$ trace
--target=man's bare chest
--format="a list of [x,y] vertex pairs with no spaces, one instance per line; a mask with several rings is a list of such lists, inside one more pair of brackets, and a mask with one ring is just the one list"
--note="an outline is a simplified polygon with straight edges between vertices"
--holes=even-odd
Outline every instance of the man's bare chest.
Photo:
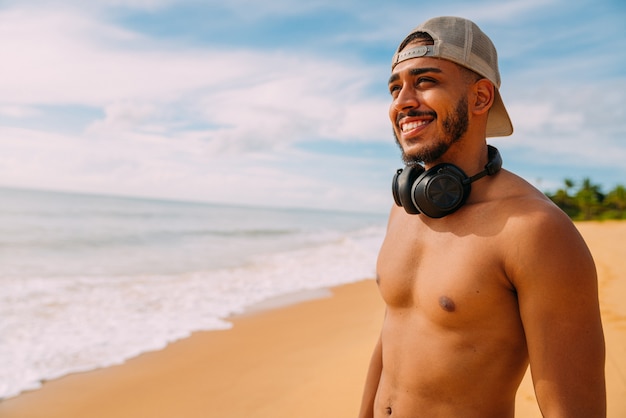
[[510,286],[502,270],[499,259],[500,255],[494,242],[485,237],[470,234],[463,236],[452,233],[391,227],[380,250],[377,267],[377,277],[381,294],[389,309],[404,310],[420,314],[444,325],[457,326],[480,320],[509,305],[515,302]]

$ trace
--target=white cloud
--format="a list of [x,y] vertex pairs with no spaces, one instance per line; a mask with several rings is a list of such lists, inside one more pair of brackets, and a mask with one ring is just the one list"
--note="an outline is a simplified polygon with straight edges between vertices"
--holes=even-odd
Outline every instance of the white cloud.
[[155,11],[174,4],[193,3],[193,1],[183,0],[92,0],[88,1],[80,0],[3,0],[4,7],[9,8],[26,8],[34,10],[40,10],[44,9],[55,10],[63,9],[68,10],[97,11],[101,11],[112,8],[118,8],[134,10]]
[[575,111],[556,107],[558,103],[543,101],[546,99],[539,99],[535,102],[522,102],[516,101],[508,108],[510,115],[516,122],[516,131],[521,135],[533,137],[539,133],[556,132],[562,134],[575,134],[583,127],[584,119],[582,110]]
[[[343,206],[346,201],[368,202],[363,205],[388,204],[388,179],[379,179],[382,166],[398,162],[312,154],[296,151],[295,142],[323,139],[337,141],[391,141],[386,97],[382,91],[388,63],[366,64],[357,62],[358,51],[350,50],[350,59],[322,57],[303,48],[294,50],[252,48],[226,49],[215,43],[208,46],[191,46],[182,39],[152,38],[114,23],[115,12],[125,8],[154,11],[174,5],[167,0],[137,0],[123,5],[117,1],[65,2],[69,7],[54,9],[46,2],[14,2],[13,8],[0,9],[0,56],[7,57],[0,67],[0,117],[5,126],[0,126],[0,177],[5,184],[156,196],[259,203],[267,204]],[[544,34],[523,45],[505,44],[504,56],[526,65],[508,67],[504,77],[503,95],[517,132],[501,146],[526,151],[534,161],[587,162],[621,167],[625,157],[623,144],[626,101],[624,81],[619,76],[605,82],[592,76],[612,57],[597,55],[591,60],[554,58],[535,54]],[[365,38],[396,43],[417,20],[414,14],[398,12],[398,6],[376,6],[354,11],[360,26],[319,40],[328,46],[337,41],[356,43]],[[481,3],[465,9],[464,3],[450,2],[420,11],[420,15],[471,12],[478,20],[496,23],[494,16],[526,15],[540,7],[540,3],[523,1]],[[305,13],[307,8],[350,8],[352,3],[303,2],[286,5],[282,2],[256,3],[243,1],[224,5],[258,20],[268,12],[274,16]],[[50,109],[60,112],[66,109],[89,109],[64,127]],[[372,86],[381,87],[381,94],[371,94]]]
[[[368,69],[303,55],[251,50],[190,49],[156,41],[74,11],[28,13],[17,11],[0,12],[0,54],[11,57],[0,78],[2,114],[6,116],[37,116],[30,110],[62,104],[101,110],[104,116],[71,128],[76,134],[56,133],[34,123],[27,129],[0,126],[0,176],[5,185],[91,191],[120,194],[249,203],[309,206],[340,206],[342,193],[355,193],[338,174],[330,180],[325,175],[355,163],[345,159],[303,154],[290,148],[294,142],[316,138],[376,140],[386,138],[388,129],[381,102],[364,95],[362,88],[372,76]],[[297,167],[308,162],[312,169],[302,170]]]
[[[357,202],[357,210],[385,210],[389,200],[387,183],[377,191],[371,187],[375,171],[350,184],[346,179],[345,173],[355,173],[371,165],[370,161],[300,153],[292,150],[277,151],[270,153],[251,153],[243,160],[238,154],[214,156],[201,139],[172,140],[158,135],[126,134],[108,138],[90,139],[86,145],[84,137],[46,133],[32,130],[0,127],[0,176],[2,184],[23,187],[83,191],[150,197],[165,197],[178,199],[223,202],[253,205],[269,205],[332,208],[346,208],[346,202]],[[320,168],[324,169],[325,175],[320,175]]]
[[[77,103],[89,105],[101,105],[122,99],[170,100],[187,91],[200,87],[214,85],[244,74],[243,69],[238,69],[237,64],[252,54],[191,50],[178,51],[173,48],[166,48],[129,31],[99,22],[84,15],[53,12],[47,13],[5,12],[0,15],[0,54],[9,58],[3,64],[0,86],[3,92],[2,101],[17,103]],[[232,62],[233,66],[224,66],[225,62]]]
[[560,2],[560,0],[524,0],[502,1],[494,0],[496,1],[476,2],[469,3],[465,2],[458,4],[454,15],[464,16],[470,19],[485,22],[493,21],[496,22],[505,22],[514,19],[518,20],[524,15],[530,13],[535,13],[545,9],[550,6]]
[[87,129],[86,133],[98,135],[107,134],[123,131],[132,130],[143,125],[152,119],[158,118],[159,114],[157,107],[150,103],[118,102],[105,106],[105,119],[93,122]]
[[[290,142],[306,137],[347,135],[358,138],[365,133],[371,138],[376,136],[376,118],[371,117],[373,112],[378,112],[379,104],[364,96],[359,87],[372,76],[365,70],[315,58],[247,50],[232,51],[176,49],[169,45],[158,45],[135,34],[93,21],[86,17],[56,13],[34,16],[17,13],[4,13],[0,18],[0,55],[13,57],[3,71],[0,87],[4,93],[2,99],[9,106],[43,104],[73,104],[102,107],[106,115],[105,120],[92,123],[89,132],[113,126],[129,128],[143,122],[152,123],[156,117],[177,113],[173,107],[189,109],[205,123],[217,126],[214,139],[232,144],[254,135],[262,142]],[[346,123],[346,115],[356,115],[368,124],[366,131],[361,124]]]
[[34,116],[40,113],[36,108],[20,105],[0,105],[0,116],[4,116],[6,117],[19,119]]

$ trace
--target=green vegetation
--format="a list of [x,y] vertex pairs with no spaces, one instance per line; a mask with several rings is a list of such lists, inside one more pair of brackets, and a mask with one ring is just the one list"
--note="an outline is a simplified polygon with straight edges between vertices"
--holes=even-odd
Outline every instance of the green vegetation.
[[592,183],[589,178],[585,178],[575,190],[576,183],[570,179],[564,179],[564,187],[556,191],[554,194],[546,193],[548,197],[574,220],[593,220],[626,219],[626,189],[623,185],[619,185],[605,195],[601,190],[601,186]]

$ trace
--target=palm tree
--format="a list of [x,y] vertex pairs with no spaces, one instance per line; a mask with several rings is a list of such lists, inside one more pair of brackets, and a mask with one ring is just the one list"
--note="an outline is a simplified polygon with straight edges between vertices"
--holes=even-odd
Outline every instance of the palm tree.
[[580,211],[578,206],[570,194],[570,190],[575,186],[573,180],[565,178],[564,183],[564,188],[559,189],[553,194],[548,194],[548,197],[571,218],[576,218]]
[[623,219],[626,215],[626,188],[622,185],[618,185],[617,187],[608,193],[605,199],[604,204],[608,207],[610,214],[612,218]]
[[582,184],[582,185],[574,197],[575,201],[581,212],[578,217],[586,221],[592,219],[597,215],[598,215],[601,209],[601,204],[604,199],[604,195],[600,192],[600,186],[592,184],[590,178],[584,178]]

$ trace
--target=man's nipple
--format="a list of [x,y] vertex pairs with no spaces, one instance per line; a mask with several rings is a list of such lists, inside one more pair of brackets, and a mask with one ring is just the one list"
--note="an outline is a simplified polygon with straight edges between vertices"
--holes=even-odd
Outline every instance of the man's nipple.
[[439,304],[442,309],[448,312],[454,312],[456,308],[455,304],[453,300],[446,296],[441,296],[439,299]]

